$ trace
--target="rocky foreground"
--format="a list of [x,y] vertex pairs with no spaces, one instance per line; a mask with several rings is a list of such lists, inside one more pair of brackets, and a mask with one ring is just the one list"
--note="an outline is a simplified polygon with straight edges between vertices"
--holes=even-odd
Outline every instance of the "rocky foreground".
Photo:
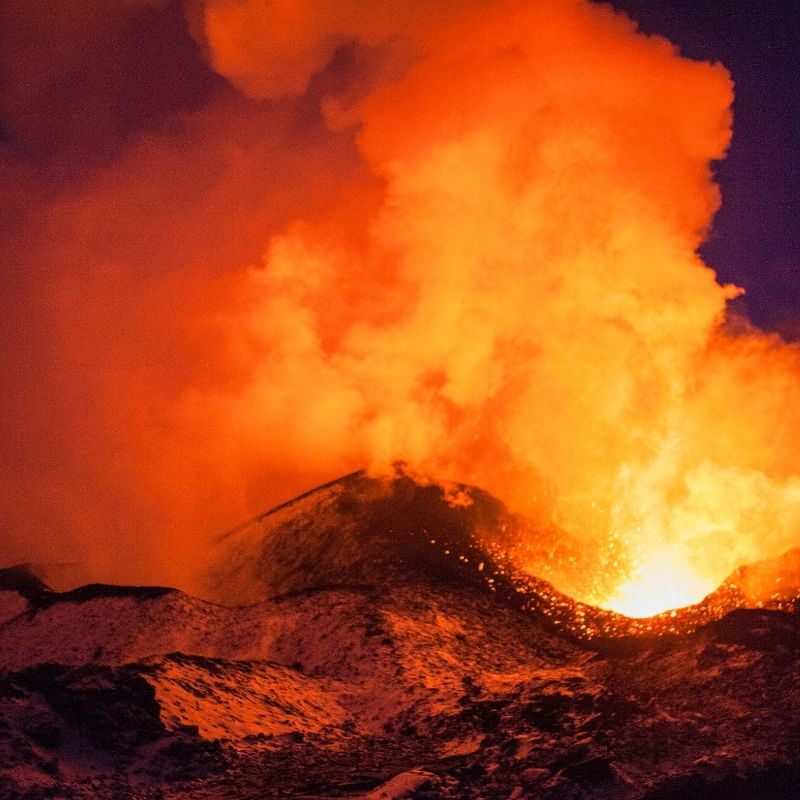
[[[466,506],[435,487],[422,487],[404,477],[388,485],[353,475],[255,520],[226,538],[225,555],[207,580],[212,604],[169,588],[91,586],[65,593],[53,592],[24,567],[0,571],[0,798],[590,798],[796,798],[800,777],[800,619],[794,610],[796,553],[785,557],[781,595],[763,570],[744,571],[719,595],[679,616],[643,625],[574,603],[541,580],[524,581],[512,568],[507,554],[530,536],[497,502],[477,492]],[[573,546],[543,531],[542,555]],[[504,533],[491,547],[486,536],[492,528]],[[753,585],[766,595],[753,601]]]

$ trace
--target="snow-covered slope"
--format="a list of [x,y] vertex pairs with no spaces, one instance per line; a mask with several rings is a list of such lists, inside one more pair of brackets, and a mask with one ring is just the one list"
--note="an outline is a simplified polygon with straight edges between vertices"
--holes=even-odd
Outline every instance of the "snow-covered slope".
[[[800,615],[793,613],[795,553],[773,564],[745,569],[703,606],[686,612],[682,629],[658,628],[660,639],[614,615],[578,605],[534,576],[527,582],[513,572],[505,551],[512,551],[522,531],[498,503],[473,489],[471,506],[459,495],[401,480],[387,485],[352,475],[266,515],[227,537],[227,565],[213,573],[219,593],[256,602],[226,607],[167,588],[90,586],[59,595],[23,569],[0,573],[6,620],[0,624],[0,797],[152,800],[170,798],[469,798],[618,798],[625,800],[717,798],[794,798],[800,775],[797,741],[800,715]],[[777,610],[727,610],[766,592]],[[488,545],[491,525],[500,525],[500,549]],[[550,531],[530,547],[547,551]],[[603,636],[582,635],[581,625],[594,626]],[[787,574],[777,591],[774,574]]]

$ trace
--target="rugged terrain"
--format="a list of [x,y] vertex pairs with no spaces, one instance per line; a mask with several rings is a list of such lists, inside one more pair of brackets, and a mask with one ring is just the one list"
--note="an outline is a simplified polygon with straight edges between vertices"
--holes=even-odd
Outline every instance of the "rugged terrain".
[[795,798],[800,779],[800,616],[795,611],[798,559],[795,551],[774,563],[741,570],[700,606],[648,621],[635,621],[573,602],[543,579],[521,574],[514,564],[520,547],[529,565],[562,558],[580,564],[580,548],[557,530],[533,531],[495,500],[474,488],[423,486],[404,476],[387,483],[353,474],[274,510],[225,536],[218,565],[208,576],[207,602],[170,588],[90,585],[64,594],[52,591],[26,567],[0,570],[0,798],[464,798]]

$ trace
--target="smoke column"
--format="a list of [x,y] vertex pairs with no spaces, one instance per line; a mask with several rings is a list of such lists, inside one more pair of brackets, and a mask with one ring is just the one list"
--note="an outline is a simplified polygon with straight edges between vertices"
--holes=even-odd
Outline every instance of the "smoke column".
[[[730,134],[731,81],[723,66],[687,61],[664,39],[640,35],[631,21],[602,5],[570,1],[395,3],[388,7],[335,0],[207,0],[183,9],[193,39],[185,44],[206,74],[190,107],[164,109],[161,118],[125,137],[97,163],[48,193],[39,174],[6,145],[2,169],[19,184],[28,227],[3,249],[26,263],[16,290],[34,327],[16,342],[31,348],[34,367],[10,369],[19,378],[11,424],[20,443],[3,468],[7,557],[83,558],[102,577],[192,584],[212,534],[304,489],[363,465],[379,473],[398,458],[436,479],[474,482],[538,521],[554,519],[591,549],[597,569],[582,582],[564,572],[560,586],[592,601],[642,613],[698,600],[740,563],[778,554],[797,542],[800,525],[800,411],[789,401],[800,387],[798,349],[725,313],[738,288],[720,285],[696,254],[720,201],[709,166],[724,155]],[[164,12],[170,4],[131,2],[115,13],[93,10],[91,34],[79,27],[69,35],[90,37],[99,52],[133,20]],[[636,606],[642,585],[668,586],[658,608]],[[111,137],[100,109],[86,110],[87,136]],[[18,106],[9,113],[18,126],[36,126]],[[28,74],[28,85],[46,84],[42,75]]]

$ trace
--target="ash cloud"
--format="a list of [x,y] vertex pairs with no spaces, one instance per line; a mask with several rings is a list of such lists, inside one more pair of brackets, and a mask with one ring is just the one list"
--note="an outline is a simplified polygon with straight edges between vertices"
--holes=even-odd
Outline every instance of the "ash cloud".
[[[18,188],[3,215],[6,325],[3,491],[5,559],[82,560],[101,578],[192,584],[213,534],[305,488],[365,464],[378,473],[398,458],[437,478],[475,482],[535,518],[555,518],[597,550],[598,575],[635,567],[649,581],[648,559],[685,572],[697,592],[745,561],[783,550],[797,539],[800,471],[793,438],[800,419],[788,403],[800,380],[797,350],[746,325],[724,327],[726,304],[739,290],[719,283],[695,253],[720,202],[708,164],[724,155],[730,134],[731,82],[723,66],[683,60],[666,40],[639,35],[631,21],[603,6],[557,0],[542,2],[398,3],[389,10],[333,0],[284,5],[258,0],[210,0],[190,3],[87,3],[55,12],[44,4],[6,4],[6,23],[18,31],[0,55],[5,83],[15,87],[3,109],[2,174]],[[595,600],[608,600],[610,587],[589,583],[562,587]],[[50,61],[36,57],[53,41],[66,43]]]

